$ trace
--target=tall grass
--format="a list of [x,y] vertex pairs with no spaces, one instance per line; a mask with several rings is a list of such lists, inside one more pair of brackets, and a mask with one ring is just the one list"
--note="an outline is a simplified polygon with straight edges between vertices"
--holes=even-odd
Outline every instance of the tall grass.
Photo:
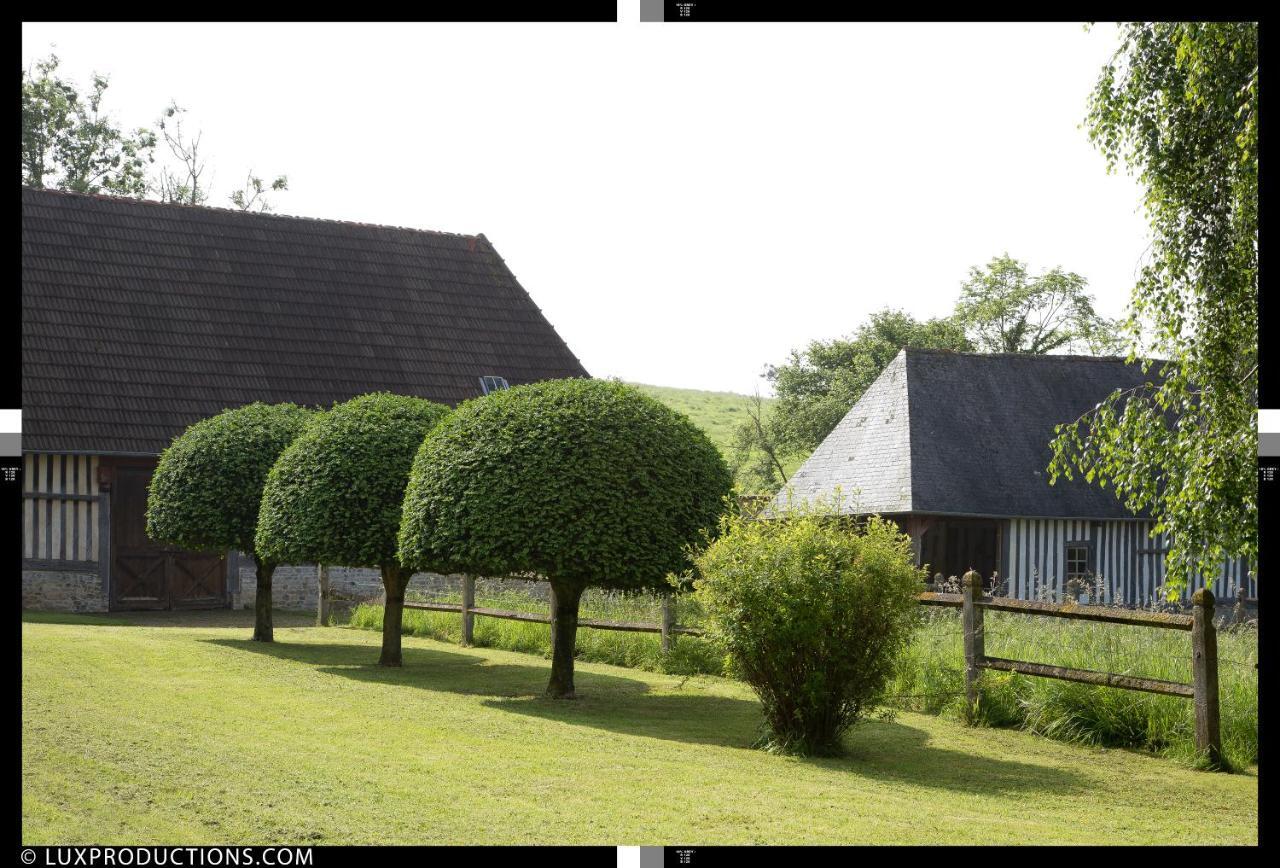
[[[1019,727],[1054,739],[1105,746],[1143,749],[1195,765],[1193,705],[1188,699],[984,670],[979,720],[989,726]],[[992,656],[1184,682],[1191,681],[1190,640],[1187,632],[989,612],[985,614],[985,651]],[[964,714],[963,649],[959,610],[924,608],[921,623],[888,688],[890,705],[912,711],[959,716]],[[1227,761],[1237,768],[1258,762],[1258,646],[1256,629],[1219,630],[1219,673],[1223,747]],[[578,659],[673,674],[732,676],[722,651],[703,638],[684,636],[676,638],[671,656],[662,656],[658,635],[580,628],[577,635]],[[476,617],[474,635],[476,645],[550,657],[550,630],[542,624]],[[580,612],[582,618],[659,623],[661,615],[660,600],[654,595],[627,595],[590,588],[583,596]],[[479,583],[476,606],[548,614],[549,602],[508,583]],[[406,609],[403,629],[406,634],[456,643],[462,638],[459,614]],[[366,603],[352,610],[350,626],[381,631],[382,606]],[[681,597],[677,607],[678,624],[699,627],[705,618],[695,598]],[[460,590],[431,592],[430,600],[461,603]]]
[[[1020,727],[1055,739],[1113,747],[1139,748],[1194,764],[1201,760],[1195,752],[1193,705],[1188,699],[987,670],[982,673],[979,718],[988,725]],[[1184,682],[1192,680],[1190,638],[1187,632],[1129,626],[1031,617],[1011,613],[987,612],[984,620],[986,654],[1005,658]],[[926,610],[922,625],[903,660],[890,691],[899,707],[931,713],[963,714],[963,643],[958,610]],[[1219,674],[1223,749],[1229,764],[1239,767],[1258,761],[1258,646],[1256,629],[1219,630]]]

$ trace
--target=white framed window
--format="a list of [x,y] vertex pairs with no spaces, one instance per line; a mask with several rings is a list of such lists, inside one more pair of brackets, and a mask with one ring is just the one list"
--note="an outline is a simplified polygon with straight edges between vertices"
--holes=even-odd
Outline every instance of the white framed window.
[[1067,578],[1084,580],[1092,576],[1091,551],[1092,547],[1087,543],[1070,543],[1066,544],[1065,558]]
[[483,394],[487,395],[492,392],[509,388],[507,380],[503,377],[492,375],[480,376],[480,380]]

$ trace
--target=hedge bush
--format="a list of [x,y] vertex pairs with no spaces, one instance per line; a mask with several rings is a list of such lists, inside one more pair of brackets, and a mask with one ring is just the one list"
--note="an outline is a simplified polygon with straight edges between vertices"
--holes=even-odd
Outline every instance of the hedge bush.
[[712,638],[724,646],[736,671],[753,689],[762,701],[766,731],[760,745],[774,751],[804,755],[834,755],[841,752],[841,736],[878,704],[895,670],[895,664],[915,628],[918,606],[915,598],[925,574],[913,565],[909,539],[890,522],[875,517],[856,527],[852,520],[818,511],[793,511],[771,520],[724,519],[721,536],[697,557],[696,595],[706,611]]
[[228,410],[190,426],[163,451],[149,485],[145,531],[154,540],[192,550],[240,550],[255,556],[258,592],[254,639],[272,641],[271,578],[276,562],[260,557],[255,542],[263,489],[270,469],[315,413],[296,405],[255,403]]
[[553,667],[548,692],[554,696],[573,696],[572,665],[579,598],[587,585],[623,590],[670,589],[665,577],[689,568],[688,546],[716,524],[732,485],[729,471],[715,445],[689,419],[624,383],[572,378],[519,386],[464,403],[427,437],[417,455],[405,497],[398,552],[405,567],[492,576],[527,576],[547,579],[553,588]]

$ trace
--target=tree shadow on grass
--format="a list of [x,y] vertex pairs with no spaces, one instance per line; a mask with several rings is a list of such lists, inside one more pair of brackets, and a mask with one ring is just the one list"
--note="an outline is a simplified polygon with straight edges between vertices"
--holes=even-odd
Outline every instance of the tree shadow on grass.
[[[873,720],[858,725],[846,737],[846,756],[835,758],[801,758],[785,760],[882,781],[902,783],[972,795],[1011,793],[1065,795],[1085,792],[1091,783],[1071,770],[1016,761],[942,747],[927,731],[897,722]],[[506,711],[631,735],[752,750],[763,725],[758,702],[713,695],[641,694],[589,696],[580,702],[558,702],[541,698],[490,699],[484,705]]]
[[[403,667],[385,667],[377,665],[379,646],[341,643],[265,643],[244,639],[207,639],[207,643],[310,665],[317,671],[362,681],[461,694],[500,697],[541,697],[545,691],[551,667],[488,663],[484,654],[405,646],[402,650]],[[644,682],[618,676],[580,672],[574,677],[579,690],[619,696],[645,693],[649,687]]]
[[905,783],[973,795],[1032,793],[1055,795],[1079,795],[1093,787],[1092,781],[1070,769],[1006,759],[969,750],[947,748],[939,735],[896,721],[869,720],[854,728],[845,738],[847,752],[844,757],[811,759],[813,764],[880,780]]
[[[501,711],[634,736],[749,750],[760,735],[761,708],[756,701],[697,692],[652,694],[644,681],[578,670],[574,683],[581,695],[577,700],[551,700],[544,696],[550,665],[489,664],[482,653],[405,646],[403,668],[377,666],[378,645],[348,643],[261,643],[246,639],[206,639],[211,644],[297,662],[321,672],[366,682],[489,697],[482,704]],[[944,747],[928,731],[896,722],[872,720],[857,726],[846,737],[847,754],[843,757],[784,760],[880,781],[939,789],[963,795],[989,795],[995,793],[1064,795],[1083,793],[1091,783],[1071,770],[1005,759]]]
[[[255,613],[251,610],[221,608],[205,610],[174,610],[98,613],[70,613],[35,611],[22,611],[22,621],[29,623],[46,623],[103,626],[172,627],[179,628],[242,627],[251,632],[255,622]],[[315,626],[315,613],[275,609],[273,613],[273,626],[278,629]]]

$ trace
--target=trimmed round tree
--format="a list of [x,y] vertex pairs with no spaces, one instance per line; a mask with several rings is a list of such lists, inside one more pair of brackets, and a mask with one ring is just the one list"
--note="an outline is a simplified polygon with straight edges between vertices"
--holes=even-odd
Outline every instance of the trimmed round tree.
[[279,562],[314,562],[340,566],[380,568],[386,595],[380,665],[401,666],[401,632],[404,592],[413,571],[401,568],[396,556],[402,501],[413,459],[428,431],[451,411],[447,406],[411,396],[376,393],[355,397],[318,416],[305,432],[285,450],[269,473],[263,494],[256,540],[259,551]]
[[270,642],[273,638],[271,595],[272,574],[278,561],[263,557],[254,545],[263,489],[267,475],[281,453],[295,440],[315,413],[295,405],[254,403],[199,421],[173,440],[161,456],[149,485],[145,531],[154,540],[192,550],[240,550],[254,556],[257,578],[257,589],[254,640]]
[[623,383],[570,378],[515,387],[464,403],[427,437],[417,455],[406,494],[399,537],[401,562],[408,568],[497,576],[522,576],[546,579],[551,584],[553,663],[547,694],[557,698],[574,696],[573,663],[580,596],[587,586],[626,590],[669,590],[667,576],[689,568],[688,547],[699,540],[704,529],[714,529],[731,489],[731,475],[721,455],[705,434],[684,416]]

